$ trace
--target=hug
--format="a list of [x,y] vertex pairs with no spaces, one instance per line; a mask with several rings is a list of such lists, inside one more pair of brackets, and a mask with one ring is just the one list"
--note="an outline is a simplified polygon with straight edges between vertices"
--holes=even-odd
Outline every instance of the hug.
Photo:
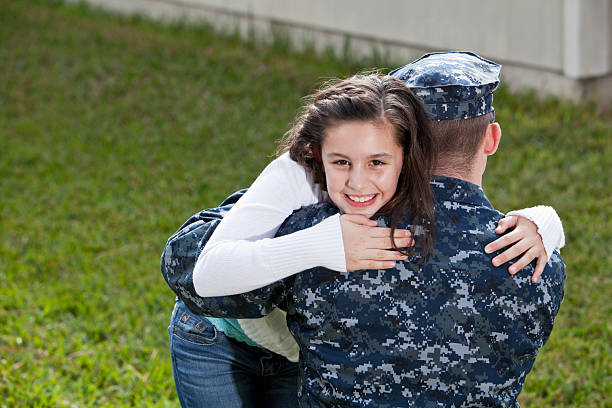
[[280,156],[267,167],[248,190],[234,194],[218,207],[195,214],[167,241],[161,264],[163,276],[178,296],[169,331],[175,383],[182,407],[279,407],[518,406],[517,398],[541,348],[549,337],[564,294],[565,268],[558,251],[564,244],[562,226],[553,208],[540,206],[512,212],[511,218],[495,210],[481,188],[488,157],[496,152],[501,139],[501,127],[495,120],[492,96],[498,85],[501,66],[469,52],[431,53],[387,75],[358,75],[326,86],[313,95],[283,139]]

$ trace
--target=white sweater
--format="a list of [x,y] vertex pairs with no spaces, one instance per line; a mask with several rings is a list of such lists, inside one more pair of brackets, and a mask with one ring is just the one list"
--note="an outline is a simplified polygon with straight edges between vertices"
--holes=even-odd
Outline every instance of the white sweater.
[[[193,280],[195,289],[200,296],[206,297],[238,294],[259,288],[304,270],[319,266],[342,272],[347,271],[339,217],[337,214],[310,228],[281,237],[274,238],[279,226],[296,209],[322,201],[326,196],[307,174],[304,168],[294,161],[285,153],[270,163],[259,176],[246,193],[223,218],[198,258],[194,269]],[[286,326],[284,313],[274,313],[268,317],[260,319],[238,319],[239,323],[247,336],[261,345],[296,362],[298,350]],[[564,236],[561,221],[552,207],[540,206],[512,212],[512,214],[525,216],[536,224],[549,257],[553,250],[564,246]]]

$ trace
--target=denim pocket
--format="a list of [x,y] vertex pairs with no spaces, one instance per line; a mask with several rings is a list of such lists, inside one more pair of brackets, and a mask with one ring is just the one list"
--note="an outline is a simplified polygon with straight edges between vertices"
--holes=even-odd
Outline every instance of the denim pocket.
[[203,316],[196,315],[189,311],[181,301],[176,306],[170,327],[172,335],[183,341],[193,344],[206,346],[216,344],[219,340],[217,331],[214,325]]

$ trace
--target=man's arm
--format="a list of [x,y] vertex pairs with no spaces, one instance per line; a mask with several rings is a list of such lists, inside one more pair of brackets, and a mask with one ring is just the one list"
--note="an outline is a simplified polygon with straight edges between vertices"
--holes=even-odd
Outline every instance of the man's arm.
[[276,287],[268,287],[245,296],[238,295],[234,296],[203,298],[196,293],[193,283],[193,269],[198,256],[224,215],[245,192],[242,190],[228,197],[219,207],[202,211],[189,218],[177,232],[170,237],[164,249],[161,259],[161,272],[169,286],[191,311],[197,314],[210,316],[254,318],[264,316],[272,310],[271,303],[266,301],[278,295],[279,291]]
[[552,332],[554,321],[558,313],[565,294],[564,287],[566,276],[566,270],[565,265],[558,251],[556,249],[551,255],[542,274],[542,283],[540,280],[535,286],[541,285],[538,293],[540,294],[536,305],[537,315],[540,319],[541,341],[540,348],[545,344]]

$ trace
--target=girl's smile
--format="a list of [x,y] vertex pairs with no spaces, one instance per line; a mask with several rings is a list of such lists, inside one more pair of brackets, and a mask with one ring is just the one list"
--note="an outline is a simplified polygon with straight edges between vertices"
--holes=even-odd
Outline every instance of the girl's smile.
[[364,207],[369,205],[373,203],[376,196],[376,194],[361,196],[354,195],[350,195],[346,194],[345,197],[346,197],[349,204],[359,207]]

